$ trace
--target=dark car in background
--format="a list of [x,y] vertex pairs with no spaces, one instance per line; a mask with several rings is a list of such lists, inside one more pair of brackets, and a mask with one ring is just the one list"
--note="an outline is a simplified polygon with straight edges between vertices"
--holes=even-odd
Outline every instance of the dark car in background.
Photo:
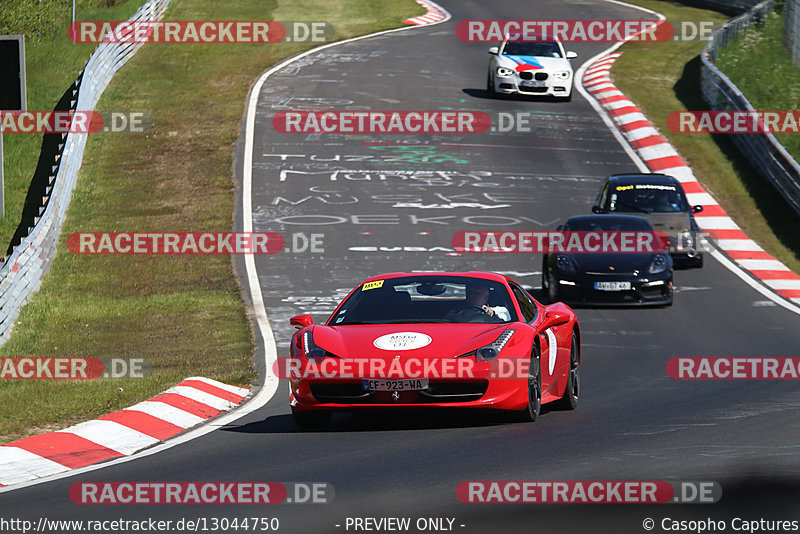
[[700,240],[701,236],[693,215],[703,210],[701,206],[690,206],[680,183],[676,178],[662,174],[619,174],[610,176],[599,192],[592,211],[599,214],[628,214],[641,216],[647,219],[655,231],[665,233],[670,239],[670,253],[678,266],[703,267],[703,257]]
[[[550,302],[563,301],[571,304],[669,306],[673,301],[673,260],[662,245],[659,251],[648,253],[615,252],[549,253],[543,255],[542,274],[544,292]],[[628,215],[586,215],[572,217],[558,229],[567,232],[621,232],[656,233],[645,218]]]

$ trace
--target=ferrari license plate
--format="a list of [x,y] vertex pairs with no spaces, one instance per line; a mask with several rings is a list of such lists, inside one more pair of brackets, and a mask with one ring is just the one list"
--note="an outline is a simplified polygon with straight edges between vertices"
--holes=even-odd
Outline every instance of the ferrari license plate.
[[363,389],[366,391],[410,391],[426,389],[428,386],[428,379],[401,379],[397,380],[381,379],[365,379],[363,382]]
[[595,282],[593,287],[597,290],[604,291],[619,291],[630,290],[631,286],[630,282],[624,281],[620,281],[616,282]]
[[519,84],[525,87],[542,87],[546,86],[546,82],[544,81],[534,80],[526,81],[522,80]]

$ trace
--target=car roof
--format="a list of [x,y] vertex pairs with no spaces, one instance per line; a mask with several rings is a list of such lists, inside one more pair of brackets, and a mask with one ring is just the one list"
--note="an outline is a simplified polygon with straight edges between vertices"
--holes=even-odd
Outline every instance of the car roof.
[[680,185],[680,182],[675,178],[669,175],[654,173],[651,174],[645,173],[639,174],[617,174],[613,175],[608,178],[609,183],[614,184],[643,184],[666,185]]
[[500,282],[513,281],[508,277],[497,273],[486,271],[450,272],[393,272],[372,276],[363,282],[368,282],[380,280],[413,276],[425,277],[426,276],[447,276],[480,278],[488,280]]

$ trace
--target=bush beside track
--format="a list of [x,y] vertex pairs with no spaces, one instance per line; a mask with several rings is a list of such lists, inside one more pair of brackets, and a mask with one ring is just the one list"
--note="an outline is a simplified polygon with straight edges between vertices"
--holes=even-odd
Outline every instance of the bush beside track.
[[[800,272],[800,235],[795,230],[800,224],[800,219],[767,180],[757,175],[726,135],[675,134],[667,129],[667,116],[674,111],[710,109],[702,99],[700,88],[700,55],[705,41],[657,43],[632,42],[625,45],[619,50],[624,53],[616,62],[610,74],[615,83],[654,123],[665,137],[687,161],[699,181],[716,199],[749,237],[795,272]],[[662,13],[670,21],[712,21],[722,23],[730,18],[717,12],[689,7],[676,2],[661,0],[626,0],[630,3]],[[790,106],[776,109],[796,109]],[[749,99],[750,94],[742,88]]]
[[[152,126],[144,133],[90,135],[77,185],[60,240],[58,255],[38,294],[23,308],[11,338],[0,350],[1,357],[58,357],[145,358],[155,371],[144,379],[80,381],[0,381],[0,399],[10,416],[0,421],[0,442],[59,428],[135,404],[194,374],[245,386],[256,378],[252,363],[253,337],[228,256],[76,256],[66,249],[66,236],[79,231],[230,231],[235,195],[231,178],[233,151],[249,86],[262,71],[281,60],[316,45],[283,43],[262,45],[154,44],[145,46],[116,76],[98,105],[98,111],[143,111],[152,118]],[[272,1],[253,3],[246,0],[173,2],[165,19],[180,20],[324,20],[334,25],[336,40],[399,26],[401,21],[426,11],[410,0],[400,3],[389,0]],[[62,44],[57,36],[49,63],[60,61],[55,51],[68,45],[65,25]],[[37,154],[8,153],[6,160],[23,157],[32,169]],[[64,82],[53,83],[50,97],[61,94],[72,79],[68,75]],[[94,18],[125,19],[129,14],[104,14]],[[42,99],[43,110],[53,106]]]

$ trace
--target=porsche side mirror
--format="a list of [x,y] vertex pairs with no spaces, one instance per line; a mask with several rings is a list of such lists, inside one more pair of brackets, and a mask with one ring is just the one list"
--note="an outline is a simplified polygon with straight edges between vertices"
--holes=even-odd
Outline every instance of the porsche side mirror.
[[692,209],[693,213],[698,213],[703,211],[703,206],[701,205],[695,205],[697,206],[693,206]]
[[567,312],[551,310],[546,312],[541,327],[542,330],[565,324],[570,321],[570,316]]
[[576,52],[572,51],[567,51],[566,54],[566,58],[569,59],[573,59],[578,57],[578,55]]
[[301,329],[305,327],[313,324],[313,320],[312,316],[307,314],[302,314],[304,315],[300,315],[290,318],[290,324],[297,329]]
[[497,47],[490,47],[488,51],[489,54],[496,55],[499,53],[499,48]]

